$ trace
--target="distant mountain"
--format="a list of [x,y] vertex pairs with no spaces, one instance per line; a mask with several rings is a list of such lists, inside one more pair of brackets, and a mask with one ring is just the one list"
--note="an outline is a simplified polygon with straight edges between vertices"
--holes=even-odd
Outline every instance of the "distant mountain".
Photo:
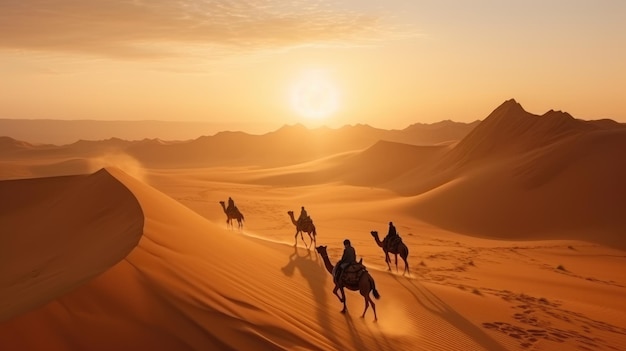
[[[123,153],[135,158],[142,164],[149,167],[187,167],[224,166],[278,166],[304,162],[342,152],[365,149],[381,140],[422,145],[449,141],[450,137],[455,135],[462,136],[467,134],[478,124],[446,121],[444,125],[414,125],[404,130],[384,130],[365,125],[347,126],[338,129],[324,128],[309,129],[299,124],[283,127],[275,131],[260,135],[255,135],[242,132],[223,131],[211,136],[203,136],[192,140],[178,141],[163,141],[159,139],[148,139],[131,141],[114,138],[97,141],[80,140],[71,144],[56,146],[44,146],[32,145],[27,154],[33,157],[96,157],[106,153]],[[4,153],[5,157],[21,158],[27,155],[12,149]]]
[[185,140],[195,139],[203,135],[212,135],[221,130],[226,130],[226,125],[222,124],[206,122],[199,122],[149,121],[108,121],[86,120],[18,119],[0,119],[0,136],[6,136],[36,144],[40,143],[60,145],[70,144],[80,140],[102,140],[114,138],[132,141],[146,139]]
[[[190,121],[186,122],[162,121],[104,121],[88,120],[4,119],[0,119],[0,136],[7,136],[17,140],[25,141],[34,144],[41,144],[68,145],[80,140],[95,141],[114,139],[119,139],[129,141],[137,141],[147,139],[156,139],[170,141],[187,141],[219,134],[224,132],[237,130],[232,124]],[[452,140],[457,140],[463,136],[479,122],[468,123],[445,121],[439,123],[429,124],[414,124],[403,130],[385,131],[393,141],[408,143],[419,142],[429,144],[443,139]],[[292,126],[285,126],[274,132],[268,134],[281,133],[282,129],[293,130],[297,128],[306,129],[302,124]],[[368,130],[372,128],[364,125],[357,125],[350,128]],[[436,131],[440,136],[430,139],[432,131]]]

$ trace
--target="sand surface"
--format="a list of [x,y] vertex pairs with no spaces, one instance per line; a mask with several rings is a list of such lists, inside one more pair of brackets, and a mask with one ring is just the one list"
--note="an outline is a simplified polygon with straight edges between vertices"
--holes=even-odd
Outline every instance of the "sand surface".
[[[505,103],[460,141],[422,147],[389,141],[291,164],[284,159],[272,166],[244,166],[146,167],[140,159],[123,154],[98,158],[55,150],[19,151],[19,157],[5,145],[0,157],[0,194],[4,200],[0,207],[0,346],[1,350],[442,350],[626,350],[626,266],[624,162],[626,140],[622,125],[597,126],[553,111],[543,116],[529,116],[514,102]],[[316,226],[316,245],[327,247],[330,265],[342,257],[342,240],[349,238],[375,283],[380,299],[375,298],[377,321],[371,307],[361,319],[365,303],[360,293],[346,290],[347,314],[332,292],[334,284],[321,256],[312,247],[307,233],[302,241],[287,211],[298,212],[304,205]],[[391,255],[391,272],[371,232],[386,235],[388,221],[393,221],[409,251],[409,274],[403,275],[405,263]],[[243,229],[229,228],[220,203],[231,195],[244,216]]]

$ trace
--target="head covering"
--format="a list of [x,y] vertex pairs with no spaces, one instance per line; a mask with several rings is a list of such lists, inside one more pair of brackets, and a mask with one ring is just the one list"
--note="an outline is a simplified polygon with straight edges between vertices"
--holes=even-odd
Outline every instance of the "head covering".
[[344,246],[345,245],[350,245],[350,240],[346,239],[343,241]]
[[389,225],[393,225],[393,224],[390,220]]

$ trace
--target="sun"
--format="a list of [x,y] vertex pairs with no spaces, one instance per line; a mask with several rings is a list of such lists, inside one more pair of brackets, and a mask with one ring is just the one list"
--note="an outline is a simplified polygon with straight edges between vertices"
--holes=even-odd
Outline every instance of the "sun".
[[337,88],[333,81],[325,71],[319,70],[313,70],[306,72],[300,76],[292,87],[290,96],[293,109],[301,116],[307,119],[314,120],[323,120],[335,113],[338,107],[338,100],[339,96]]

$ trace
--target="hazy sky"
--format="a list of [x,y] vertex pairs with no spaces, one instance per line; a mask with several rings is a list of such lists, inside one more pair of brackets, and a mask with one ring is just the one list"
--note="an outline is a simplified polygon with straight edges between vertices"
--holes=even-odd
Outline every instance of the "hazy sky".
[[333,127],[361,123],[383,128],[403,128],[415,122],[429,123],[441,120],[470,121],[484,118],[505,99],[514,98],[530,112],[540,114],[550,109],[566,111],[581,119],[611,118],[626,123],[626,1],[622,0],[440,0],[352,1],[257,0],[253,1],[167,0],[0,0],[0,118],[96,119],[101,120],[193,120],[235,124],[250,132],[273,130],[285,124],[328,125]]

